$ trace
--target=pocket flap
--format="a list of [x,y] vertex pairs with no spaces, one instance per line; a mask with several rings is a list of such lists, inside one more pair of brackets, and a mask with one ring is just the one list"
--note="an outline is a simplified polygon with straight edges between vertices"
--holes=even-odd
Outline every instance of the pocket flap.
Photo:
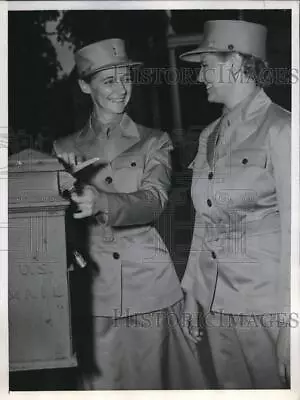
[[144,159],[141,155],[125,155],[117,157],[112,163],[112,167],[113,169],[132,168],[143,168],[144,166]]
[[255,166],[263,168],[265,168],[265,167],[267,163],[267,155],[265,151],[261,149],[256,149],[244,148],[246,149],[242,149],[236,150],[231,152],[228,158],[227,165],[236,166],[246,167],[249,166]]

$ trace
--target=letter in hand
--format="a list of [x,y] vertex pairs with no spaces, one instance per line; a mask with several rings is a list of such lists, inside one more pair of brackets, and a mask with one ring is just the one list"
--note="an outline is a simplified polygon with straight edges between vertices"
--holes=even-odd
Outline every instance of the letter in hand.
[[70,153],[64,152],[60,154],[57,154],[57,157],[59,160],[63,165],[68,172],[72,174],[76,166],[81,164],[83,161],[83,157],[82,157],[78,155],[74,155],[76,154],[72,152]]
[[88,183],[94,174],[95,174],[101,169],[107,166],[107,161],[104,161],[97,157],[83,161],[83,157],[76,155],[73,153],[63,153],[57,155],[57,157],[65,167],[66,171],[70,174],[69,178],[64,178],[65,184],[65,189],[69,192],[81,192],[82,185]]
[[94,175],[100,170],[106,167],[109,164],[105,161],[104,161],[97,157],[94,158],[90,159],[89,159],[78,164],[74,166],[72,173],[72,174],[79,182],[84,183],[88,183],[92,176]]
[[64,165],[65,169],[75,177],[79,176],[81,171],[85,170],[86,168],[91,167],[97,168],[97,170],[106,166],[108,161],[104,161],[99,158],[100,157],[95,157],[84,161],[83,157],[74,153],[61,153],[63,154],[58,154],[57,157],[61,162]]

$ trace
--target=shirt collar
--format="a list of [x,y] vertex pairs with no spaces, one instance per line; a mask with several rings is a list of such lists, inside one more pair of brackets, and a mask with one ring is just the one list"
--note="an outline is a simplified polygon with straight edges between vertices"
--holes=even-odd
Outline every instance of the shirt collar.
[[107,132],[109,128],[110,132],[109,137],[115,137],[119,135],[119,134],[128,137],[139,137],[140,135],[138,129],[136,125],[128,115],[129,114],[123,113],[125,114],[119,114],[117,118],[113,122],[109,124],[104,124],[100,122],[99,127],[96,133],[95,133],[91,123],[91,115],[89,121],[87,125],[87,130],[94,133],[94,135],[101,135],[102,137],[107,139]]
[[102,137],[103,139],[107,139],[114,136],[117,132],[123,117],[123,114],[120,114],[116,115],[114,119],[108,123],[104,123],[98,119],[97,123],[97,127],[95,130],[94,125],[92,122],[93,116],[92,114],[90,115],[89,122],[90,128],[96,136]]

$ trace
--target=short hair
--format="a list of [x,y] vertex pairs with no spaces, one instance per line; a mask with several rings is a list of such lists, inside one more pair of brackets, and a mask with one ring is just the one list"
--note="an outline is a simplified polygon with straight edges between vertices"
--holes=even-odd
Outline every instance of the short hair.
[[79,77],[78,79],[83,81],[87,84],[90,84],[92,80],[92,76],[89,76],[85,77]]
[[[253,80],[257,86],[261,87],[265,87],[270,83],[268,78],[270,74],[265,75],[265,72],[270,72],[268,62],[254,56],[237,52],[242,58],[242,62],[243,72],[246,77]],[[228,60],[235,52],[220,52],[216,55],[224,62]]]
[[83,76],[77,75],[77,79],[80,80],[84,81],[86,84],[90,84],[96,74],[95,72],[94,74],[92,74],[87,76]]
[[269,71],[269,66],[267,61],[264,61],[258,58],[251,55],[245,55],[241,54],[243,61],[243,69],[245,76],[249,77],[249,78],[254,80],[257,86],[261,87],[265,87],[269,84],[268,77],[270,75],[265,76],[264,72]]

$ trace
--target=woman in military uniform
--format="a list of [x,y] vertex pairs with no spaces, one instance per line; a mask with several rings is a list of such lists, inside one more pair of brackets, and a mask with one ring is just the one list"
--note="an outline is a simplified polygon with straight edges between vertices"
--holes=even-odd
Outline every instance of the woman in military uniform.
[[[87,268],[91,284],[91,315],[94,365],[90,362],[87,366],[79,365],[83,371],[83,389],[191,389],[205,387],[200,368],[183,333],[179,319],[182,306],[182,291],[172,261],[164,243],[152,224],[161,213],[167,203],[171,172],[170,155],[172,145],[167,133],[136,124],[124,111],[131,97],[132,86],[130,70],[140,64],[129,60],[125,51],[124,42],[119,39],[108,39],[86,46],[75,53],[80,89],[92,98],[93,110],[84,128],[78,132],[55,142],[54,147],[56,154],[72,173],[77,163],[97,157],[102,167],[91,173],[79,193],[72,192],[72,201],[78,206],[73,218],[85,221],[88,228],[87,244],[89,261]],[[86,340],[82,349],[87,353],[89,345]]]
[[182,59],[189,62],[202,63],[199,80],[205,84],[209,102],[224,104],[223,115],[201,132],[198,153],[190,166],[193,170],[192,196],[196,214],[193,237],[188,264],[182,283],[186,296],[185,311],[193,316],[186,330],[187,336],[196,343],[201,339],[200,334],[205,323],[217,377],[221,388],[267,388],[272,389],[285,387],[284,378],[289,374],[289,331],[288,327],[290,307],[290,150],[291,129],[290,113],[272,102],[261,87],[266,67],[266,29],[263,25],[239,21],[210,21],[205,24],[203,41],[198,48],[180,55]]

